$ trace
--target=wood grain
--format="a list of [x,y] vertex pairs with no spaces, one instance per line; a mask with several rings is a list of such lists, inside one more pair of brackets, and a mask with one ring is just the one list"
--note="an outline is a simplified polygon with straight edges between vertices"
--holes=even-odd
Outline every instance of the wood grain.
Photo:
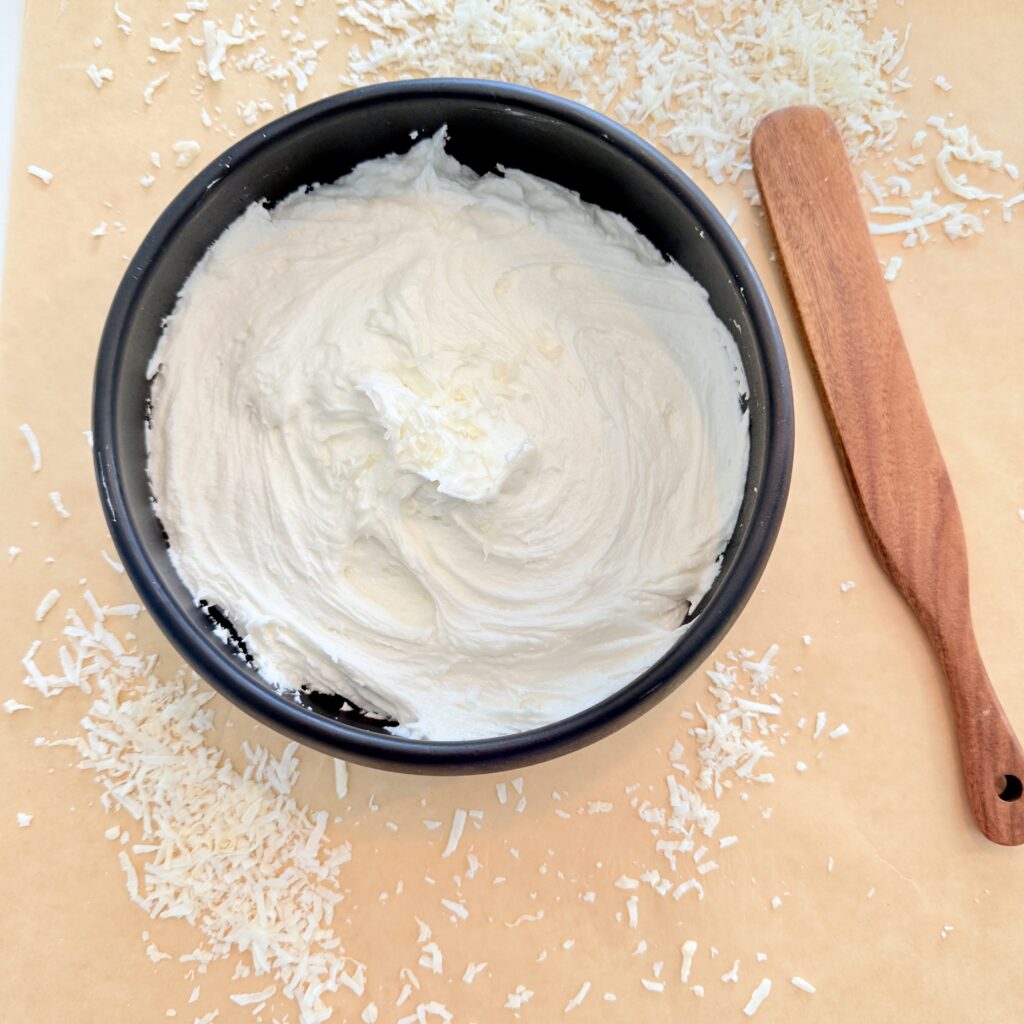
[[1010,846],[1024,844],[1024,802],[1020,793],[1024,772],[1024,754],[982,664],[971,621],[965,535],[950,478],[933,432],[879,264],[841,138],[829,116],[817,107],[792,107],[771,114],[760,123],[753,138],[753,162],[762,200],[774,231],[834,439],[855,504],[879,561],[918,617],[940,661],[949,685],[968,799],[981,832],[994,842]]

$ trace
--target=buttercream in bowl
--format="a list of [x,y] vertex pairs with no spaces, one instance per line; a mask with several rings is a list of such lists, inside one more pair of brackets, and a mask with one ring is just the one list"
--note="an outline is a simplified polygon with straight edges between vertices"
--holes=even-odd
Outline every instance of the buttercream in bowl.
[[254,204],[214,244],[186,282],[149,367],[153,381],[148,470],[175,567],[197,601],[217,607],[230,619],[263,678],[281,689],[335,693],[396,722],[399,735],[436,740],[463,740],[511,733],[562,719],[604,698],[648,668],[678,640],[686,614],[712,586],[742,501],[750,443],[739,350],[697,283],[621,219],[559,186],[513,169],[480,177],[446,154],[440,132],[401,155],[366,162],[334,184],[297,192],[270,209]]

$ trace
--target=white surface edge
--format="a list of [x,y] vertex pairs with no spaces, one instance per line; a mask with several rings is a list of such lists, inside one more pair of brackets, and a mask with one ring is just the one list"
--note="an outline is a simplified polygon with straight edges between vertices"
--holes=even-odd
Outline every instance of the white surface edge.
[[[6,248],[6,232],[10,191],[15,114],[23,16],[23,0],[0,0],[0,283],[3,279],[4,256]],[[0,290],[0,302],[2,302],[2,290]]]

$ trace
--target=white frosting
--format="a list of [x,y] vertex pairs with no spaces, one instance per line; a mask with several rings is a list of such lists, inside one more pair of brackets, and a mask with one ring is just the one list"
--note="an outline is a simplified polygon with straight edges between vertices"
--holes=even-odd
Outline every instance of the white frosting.
[[445,154],[441,133],[400,155],[364,164],[335,184],[296,193],[270,210],[254,204],[218,239],[186,283],[151,365],[154,382],[149,471],[176,567],[195,598],[220,606],[236,625],[263,676],[277,686],[343,694],[364,708],[396,718],[402,735],[447,740],[499,735],[549,723],[601,700],[655,662],[679,637],[685,611],[709,589],[739,512],[748,460],[748,421],[739,404],[745,384],[736,347],[695,280],[660,255],[631,225],[559,187],[519,171],[479,177]]

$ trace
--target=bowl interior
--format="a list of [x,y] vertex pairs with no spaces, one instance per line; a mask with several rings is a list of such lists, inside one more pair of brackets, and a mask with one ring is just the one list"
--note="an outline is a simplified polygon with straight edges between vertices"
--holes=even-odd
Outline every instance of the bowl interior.
[[[108,319],[98,364],[94,408],[97,470],[107,518],[130,575],[160,626],[194,667],[252,713],[305,742],[354,759],[405,770],[448,771],[496,769],[552,756],[596,738],[644,710],[701,661],[739,611],[756,581],[775,536],[788,482],[791,429],[787,372],[775,325],[756,277],[729,228],[696,188],[649,147],[611,122],[573,104],[528,90],[485,83],[451,81],[402,83],[360,90],[303,109],[244,139],[198,175],[162,215],[131,263]],[[149,396],[146,368],[180,288],[207,248],[254,201],[276,202],[300,187],[334,181],[362,161],[409,149],[412,133],[430,134],[448,126],[450,154],[480,173],[513,166],[578,191],[583,199],[620,214],[699,281],[739,347],[748,380],[751,445],[747,485],[739,519],[719,576],[691,629],[657,666],[598,706],[544,729],[469,745],[402,741],[381,732],[384,724],[341,709],[341,699],[308,695],[297,702],[275,692],[213,635],[211,619],[195,606],[167,556],[165,535],[152,509],[143,430]]]

